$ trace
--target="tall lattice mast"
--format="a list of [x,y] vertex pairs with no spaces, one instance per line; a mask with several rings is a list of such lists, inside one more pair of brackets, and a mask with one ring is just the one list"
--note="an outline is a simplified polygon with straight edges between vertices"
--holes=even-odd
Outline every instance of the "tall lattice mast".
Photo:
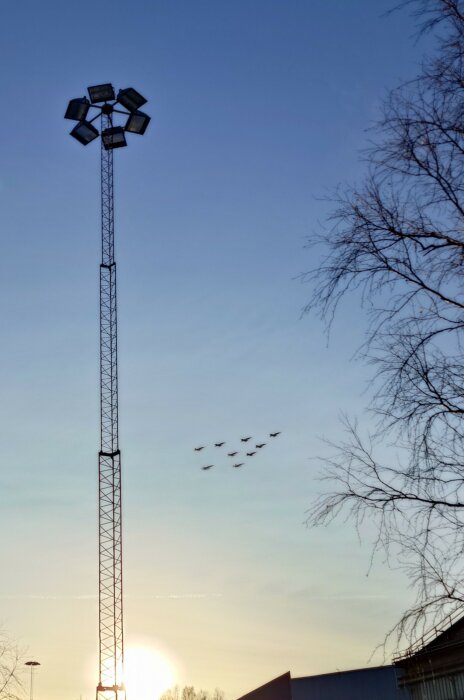
[[[99,133],[93,123],[100,115],[101,121],[101,231],[102,253],[100,268],[100,423],[101,435],[99,457],[99,675],[97,687],[97,700],[112,698],[116,699],[125,692],[123,668],[124,655],[123,620],[121,497],[121,463],[118,432],[117,312],[116,267],[114,248],[113,149],[126,146],[125,131],[143,135],[151,118],[138,109],[147,101],[131,87],[118,92],[117,100],[111,83],[88,88],[90,102],[86,97],[70,100],[65,117],[79,122],[70,133],[84,146],[98,137]],[[124,114],[127,120],[124,126],[114,126],[113,119],[115,114]],[[97,110],[92,119],[86,120],[90,109]],[[129,111],[120,110],[120,105]]]
[[[122,572],[121,495],[121,463],[118,434],[117,322],[116,265],[114,254],[114,204],[113,181],[113,149],[106,149],[103,139],[101,145],[101,235],[102,255],[100,267],[100,392],[101,442],[99,456],[99,677],[98,692],[104,692],[112,688],[116,694],[123,686],[123,627]],[[113,127],[111,114],[101,113],[101,128],[103,133]]]

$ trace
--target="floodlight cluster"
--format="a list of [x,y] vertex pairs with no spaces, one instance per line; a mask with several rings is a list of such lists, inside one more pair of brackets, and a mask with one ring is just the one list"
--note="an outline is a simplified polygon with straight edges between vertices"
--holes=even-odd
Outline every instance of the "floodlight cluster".
[[[64,117],[78,122],[69,134],[83,145],[87,145],[99,136],[99,130],[92,124],[102,113],[111,117],[111,125],[113,112],[124,115],[128,118],[124,126],[113,126],[103,129],[101,134],[103,146],[107,150],[123,147],[127,145],[125,136],[126,132],[143,135],[150,121],[150,117],[139,109],[148,101],[133,88],[126,88],[119,91],[116,98],[113,86],[109,83],[88,87],[88,97],[76,98],[70,100]],[[92,118],[88,120],[88,114],[91,109],[97,110]],[[118,109],[121,105],[125,110]]]

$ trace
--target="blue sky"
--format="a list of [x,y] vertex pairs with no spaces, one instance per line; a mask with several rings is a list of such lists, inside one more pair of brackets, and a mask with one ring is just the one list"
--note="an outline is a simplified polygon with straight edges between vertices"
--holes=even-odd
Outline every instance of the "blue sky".
[[[415,74],[425,43],[414,43],[414,22],[405,12],[384,15],[393,3],[382,0],[190,0],[74,3],[25,1],[0,4],[3,119],[0,191],[2,216],[0,270],[2,460],[0,464],[0,526],[1,536],[0,621],[42,663],[37,698],[92,697],[96,680],[96,476],[98,441],[98,346],[99,156],[97,143],[84,148],[68,136],[72,124],[62,118],[69,98],[83,96],[88,85],[110,81],[118,88],[132,85],[147,97],[152,121],[145,137],[130,136],[129,148],[115,154],[117,255],[119,284],[121,436],[125,488],[126,636],[129,644],[140,639],[175,660],[177,682],[222,689],[232,698],[286,670],[301,675],[363,665],[408,600],[407,582],[379,562],[368,579],[369,552],[342,523],[320,532],[304,528],[305,511],[318,489],[316,455],[323,451],[320,436],[340,437],[339,412],[360,415],[365,404],[366,369],[350,360],[361,339],[365,319],[354,301],[345,305],[328,345],[321,322],[300,314],[310,292],[296,277],[317,263],[317,253],[304,248],[306,237],[323,222],[329,208],[322,199],[337,183],[355,181],[364,172],[359,156],[386,89]],[[222,439],[233,445],[244,432],[260,438],[273,429],[284,433],[242,471],[219,466],[205,474],[192,446]]]

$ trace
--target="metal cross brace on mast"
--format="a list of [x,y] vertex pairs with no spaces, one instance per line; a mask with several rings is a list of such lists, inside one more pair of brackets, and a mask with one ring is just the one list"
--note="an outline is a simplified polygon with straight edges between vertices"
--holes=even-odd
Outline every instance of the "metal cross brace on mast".
[[[116,700],[125,694],[123,667],[124,663],[122,547],[121,484],[121,457],[119,448],[118,423],[117,307],[116,282],[116,264],[114,250],[114,218],[113,149],[126,146],[125,132],[143,134],[151,118],[138,109],[147,101],[133,87],[118,91],[117,100],[111,83],[87,88],[90,100],[85,97],[71,100],[64,117],[78,122],[71,132],[72,136],[85,146],[100,135],[93,123],[100,115],[101,123],[101,236],[102,254],[100,266],[100,422],[99,483],[99,675],[97,687],[97,700]],[[113,114],[121,114],[128,118],[124,126],[114,126]],[[97,109],[94,117],[87,121],[89,109]]]

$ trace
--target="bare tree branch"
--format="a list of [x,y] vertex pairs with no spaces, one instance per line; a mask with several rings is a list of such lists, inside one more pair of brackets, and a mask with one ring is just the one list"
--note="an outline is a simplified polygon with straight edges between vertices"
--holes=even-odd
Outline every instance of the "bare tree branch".
[[185,686],[181,688],[177,685],[161,694],[160,700],[224,700],[224,692],[218,688],[211,692],[201,689],[197,690],[192,686]]
[[[346,439],[331,446],[333,455],[322,459],[326,492],[308,511],[308,524],[323,525],[338,517],[350,518],[358,529],[366,517],[377,524],[376,549],[380,548],[407,573],[417,599],[388,634],[400,641],[405,637],[411,640],[427,626],[463,606],[464,598],[464,474],[464,0],[408,0],[400,5],[411,7],[420,21],[420,31],[436,33],[438,50],[426,60],[417,79],[391,92],[375,130],[375,141],[367,153],[367,174],[360,186],[335,191],[328,230],[313,238],[308,245],[323,245],[323,263],[303,276],[313,287],[306,311],[317,311],[330,327],[342,299],[354,292],[371,320],[360,353],[373,369],[371,409],[378,420],[374,434],[364,440],[355,424],[345,419]],[[390,464],[376,455],[389,444],[398,446]]]
[[4,633],[0,631],[0,700],[19,700],[22,696],[22,685],[20,677],[20,667],[22,663],[22,656],[17,646]]

